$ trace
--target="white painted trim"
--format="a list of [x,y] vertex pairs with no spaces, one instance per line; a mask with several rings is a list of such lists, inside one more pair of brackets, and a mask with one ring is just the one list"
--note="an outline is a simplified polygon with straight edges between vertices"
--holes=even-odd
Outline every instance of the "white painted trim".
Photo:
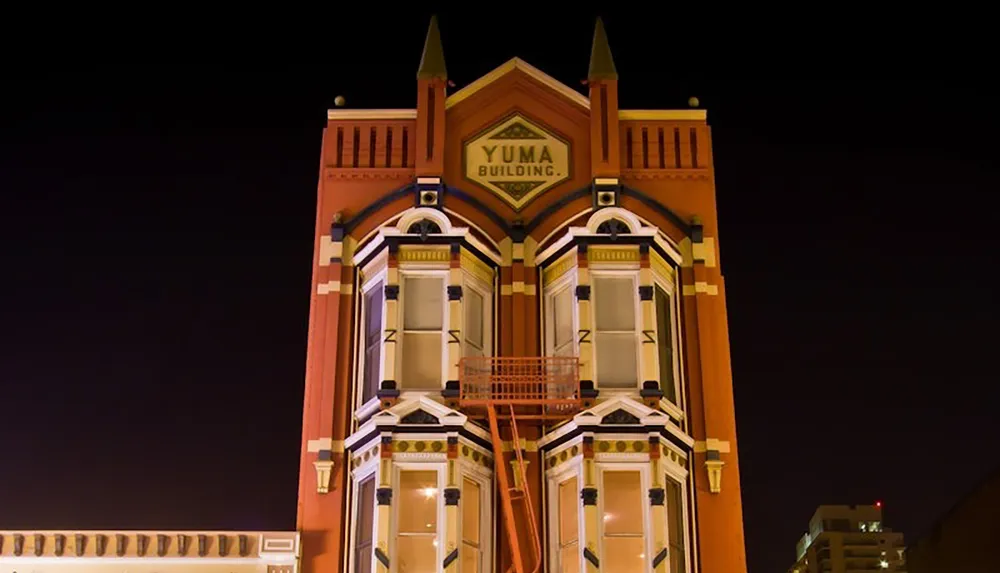
[[597,234],[599,225],[604,222],[611,219],[618,219],[627,224],[632,234],[653,234],[651,233],[639,233],[643,229],[643,225],[635,214],[625,209],[617,207],[608,207],[596,210],[588,220],[586,227],[590,233]]
[[426,207],[415,207],[403,212],[399,220],[395,226],[401,234],[405,234],[411,225],[424,219],[428,219],[438,224],[443,234],[452,234],[453,230],[453,226],[450,220],[446,214],[439,210]]
[[345,120],[375,120],[398,119],[416,119],[417,115],[417,109],[328,109],[327,113],[328,121]]
[[[551,246],[547,248],[540,254],[537,250],[539,246],[544,244],[552,238],[553,236],[567,228],[568,224],[585,214],[593,210],[590,206],[574,214],[563,221],[558,225],[536,244],[535,253],[536,266],[540,266],[543,262],[545,257],[542,253],[549,253],[553,250]],[[563,244],[569,239],[564,238],[558,241]]]
[[446,109],[453,107],[514,70],[519,70],[538,82],[562,95],[569,100],[587,110],[591,109],[589,98],[524,61],[519,58],[515,57],[459,90],[453,94],[447,97],[445,104]]

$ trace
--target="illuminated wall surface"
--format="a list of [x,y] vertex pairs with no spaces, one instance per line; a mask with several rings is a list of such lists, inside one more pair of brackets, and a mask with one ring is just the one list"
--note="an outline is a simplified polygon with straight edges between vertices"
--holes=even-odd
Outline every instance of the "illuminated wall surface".
[[618,105],[618,77],[603,25],[595,29],[586,94],[565,85],[517,58],[451,94],[437,23],[432,19],[416,79],[416,108],[383,110],[333,109],[324,130],[318,188],[300,472],[297,532],[273,534],[286,541],[269,547],[267,533],[229,532],[223,554],[217,532],[187,532],[183,549],[175,532],[85,532],[79,548],[74,533],[3,532],[0,572],[103,571],[223,571],[405,573],[530,571],[573,572],[746,573],[725,294],[719,249],[711,134],[705,110],[621,110]]

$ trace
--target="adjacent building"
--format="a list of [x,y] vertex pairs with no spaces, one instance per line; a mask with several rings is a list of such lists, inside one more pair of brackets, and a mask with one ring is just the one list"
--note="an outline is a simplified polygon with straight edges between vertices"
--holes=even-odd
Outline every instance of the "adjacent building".
[[928,533],[909,545],[906,553],[909,573],[993,573],[1000,570],[996,553],[1000,542],[1000,468],[979,484],[934,524]]
[[857,573],[879,571],[899,572],[907,570],[903,535],[884,526],[881,504],[858,506],[823,505],[818,508],[810,520],[808,530],[798,542],[796,548],[797,563],[789,569],[789,573]]

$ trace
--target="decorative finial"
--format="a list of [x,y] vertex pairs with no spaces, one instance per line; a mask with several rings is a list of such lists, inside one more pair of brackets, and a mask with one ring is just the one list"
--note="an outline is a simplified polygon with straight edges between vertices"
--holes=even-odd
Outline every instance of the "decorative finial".
[[688,99],[688,103],[689,107],[694,108],[695,108],[699,107],[700,103],[700,102],[699,98],[693,96]]
[[436,16],[432,16],[429,24],[424,47],[417,75],[417,80],[440,79],[447,80],[447,73],[440,34]]
[[346,103],[346,100],[344,96],[340,95],[339,95],[335,97],[334,101],[334,105],[337,107],[344,107]]
[[588,80],[617,80],[618,76],[605,30],[602,19],[598,18],[596,22],[593,39],[589,70],[588,76]]

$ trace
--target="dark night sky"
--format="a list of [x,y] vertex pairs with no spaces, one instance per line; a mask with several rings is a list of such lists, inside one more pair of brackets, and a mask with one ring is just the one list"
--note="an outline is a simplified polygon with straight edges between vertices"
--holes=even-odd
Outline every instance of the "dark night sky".
[[[413,107],[414,77],[427,14],[393,20],[306,12],[278,14],[247,11],[218,22],[177,13],[163,16],[161,32],[144,25],[77,34],[82,40],[55,65],[7,69],[0,129],[0,230],[4,240],[0,314],[0,410],[4,434],[0,473],[0,528],[294,528],[315,192],[324,110],[342,93],[351,107]],[[748,556],[752,573],[784,572],[816,504],[885,502],[887,524],[914,538],[999,463],[995,324],[1000,317],[992,278],[998,244],[997,88],[975,74],[933,74],[935,63],[885,37],[868,47],[864,31],[837,30],[849,52],[809,29],[791,38],[749,25],[738,38],[721,29],[663,33],[659,18],[604,13],[621,80],[621,105],[631,108],[682,107],[690,94],[700,96],[714,130],[723,268],[727,278]],[[516,54],[573,87],[586,73],[593,14],[506,20],[445,11],[441,23],[450,75],[459,88]]]

